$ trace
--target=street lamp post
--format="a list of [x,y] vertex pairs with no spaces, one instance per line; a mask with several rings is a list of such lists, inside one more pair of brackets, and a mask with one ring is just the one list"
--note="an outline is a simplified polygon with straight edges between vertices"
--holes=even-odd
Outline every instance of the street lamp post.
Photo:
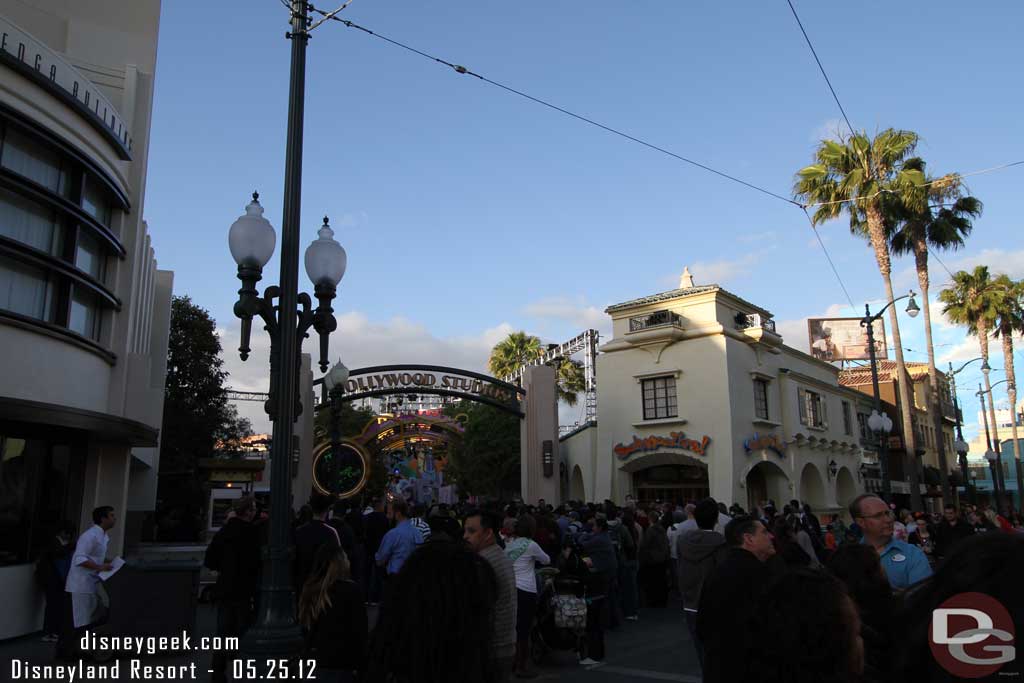
[[970,504],[976,504],[976,491],[970,487],[969,475],[969,468],[967,458],[969,447],[963,438],[962,429],[962,423],[956,387],[955,376],[965,369],[968,365],[979,360],[982,360],[982,371],[990,369],[987,363],[981,356],[970,360],[961,365],[957,370],[953,370],[952,362],[949,363],[949,376],[954,407],[957,438],[953,445],[955,451],[958,455],[959,464],[964,485]]
[[[998,481],[1001,491],[1002,498],[996,498],[1008,509],[1012,509],[1012,502],[1006,488],[1001,455],[1001,444],[998,434],[998,428],[992,401],[992,390],[997,386],[1004,383],[1008,383],[1008,379],[1003,379],[982,390],[980,384],[978,395],[981,401],[982,413],[985,418],[985,402],[984,395],[988,393],[991,412],[992,428],[993,432],[990,439],[988,432],[988,418],[985,419],[986,431],[986,438],[989,442],[989,450],[984,457],[989,458],[989,453],[994,454],[990,461],[994,462],[993,473],[998,476]],[[988,375],[992,370],[985,364],[982,369],[988,385]],[[1018,470],[1018,481],[1021,476]],[[1003,512],[1001,507],[999,512]]]
[[[889,416],[875,408],[868,418],[868,427],[875,434],[879,444],[879,467],[882,480],[882,498],[887,503],[891,502],[891,483],[888,471],[887,460],[887,446],[888,436],[893,426],[893,422]],[[880,402],[878,396],[876,383],[876,406],[880,409]]]
[[234,312],[242,321],[242,341],[239,349],[242,360],[248,358],[252,319],[258,315],[264,323],[271,339],[270,397],[266,407],[274,422],[271,450],[271,509],[269,542],[264,559],[259,615],[242,642],[242,651],[261,660],[293,657],[299,653],[304,642],[295,617],[295,598],[292,584],[289,535],[291,516],[291,450],[295,419],[302,408],[297,397],[301,342],[311,326],[320,336],[320,370],[327,370],[327,338],[337,325],[330,305],[346,267],[345,251],[334,239],[327,218],[305,255],[306,270],[315,287],[314,292],[319,304],[314,312],[309,294],[298,294],[298,284],[306,46],[309,37],[308,4],[303,0],[291,0],[291,30],[285,37],[292,39],[286,146],[280,270],[280,286],[269,286],[261,297],[255,287],[274,250],[274,230],[263,217],[256,193],[245,214],[232,227],[228,238],[232,254],[238,264],[238,276],[243,285]]
[[[879,464],[882,481],[882,498],[887,503],[891,503],[891,486],[888,467],[888,450],[887,435],[892,427],[892,420],[883,412],[881,403],[873,325],[893,303],[908,297],[909,299],[905,312],[912,317],[916,317],[920,310],[914,298],[915,293],[911,291],[906,295],[893,299],[875,315],[871,314],[869,304],[865,303],[865,316],[860,322],[861,326],[866,328],[871,371],[874,402],[874,409],[869,419],[869,426],[876,435],[881,433],[883,427],[887,424],[888,428],[884,430],[885,434],[879,438]],[[917,490],[915,500],[919,501],[921,493]],[[912,477],[912,482],[916,484],[916,477]],[[918,502],[917,509],[921,507]]]

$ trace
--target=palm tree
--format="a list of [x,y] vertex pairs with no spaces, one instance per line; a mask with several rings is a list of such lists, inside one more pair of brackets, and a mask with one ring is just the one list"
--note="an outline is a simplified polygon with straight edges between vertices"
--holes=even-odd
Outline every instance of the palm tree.
[[[867,240],[875,253],[876,261],[885,286],[887,301],[891,304],[894,299],[891,277],[891,262],[889,248],[892,221],[887,221],[883,197],[893,196],[905,198],[905,204],[913,208],[920,192],[915,193],[925,182],[924,175],[919,168],[904,165],[919,142],[917,134],[909,131],[886,129],[872,139],[862,132],[836,140],[822,140],[815,154],[815,163],[799,170],[794,190],[797,197],[815,207],[811,219],[814,226],[839,217],[845,212],[849,215],[851,232]],[[910,468],[912,505],[915,511],[922,509],[910,399],[912,392],[906,369],[895,307],[890,305],[889,315],[896,357],[900,408],[907,454],[913,460]]]
[[[539,338],[528,334],[523,331],[512,332],[503,340],[493,347],[488,363],[488,367],[492,375],[503,378],[513,374],[526,364],[535,362],[542,357],[545,351]],[[585,390],[585,378],[582,364],[567,358],[558,358],[548,363],[556,372],[556,389],[558,397],[572,407],[577,404],[579,392]]]
[[[983,365],[988,365],[989,353],[989,332],[995,328],[998,317],[998,290],[990,276],[987,266],[979,265],[971,272],[959,271],[953,275],[953,284],[940,292],[939,299],[944,305],[943,311],[951,322],[967,326],[969,333],[978,338]],[[999,454],[999,437],[989,376],[987,371],[984,375],[985,390],[988,395],[989,407],[996,453]],[[982,397],[982,412],[986,409]],[[1001,456],[998,470],[1001,474]]]
[[[936,367],[931,322],[929,290],[930,286],[928,266],[929,249],[950,250],[962,247],[973,226],[971,220],[981,214],[982,203],[974,197],[964,195],[965,188],[959,175],[951,174],[938,179],[926,177],[926,183],[918,190],[911,191],[912,199],[909,206],[895,197],[888,209],[898,228],[890,237],[890,250],[895,255],[913,254],[923,303],[924,323],[928,362],[930,403],[929,407],[935,431],[943,494],[947,501],[953,501],[954,494],[949,475],[939,391],[938,374]],[[924,173],[925,163],[918,159],[908,159],[904,168],[916,168]]]
[[537,360],[543,353],[543,347],[539,338],[528,334],[524,331],[517,331],[512,333],[493,347],[488,362],[488,367],[491,374],[499,378],[504,378],[514,373],[523,365]]
[[1019,506],[1020,496],[1024,494],[1024,474],[1022,474],[1021,451],[1018,440],[1017,421],[1017,396],[1015,378],[1013,334],[1024,332],[1024,282],[1014,281],[1006,275],[1001,275],[994,280],[997,291],[997,307],[998,320],[994,331],[995,335],[1001,337],[1003,350],[1007,389],[1010,406],[1012,436],[1016,469],[1016,477]]
[[560,358],[552,362],[556,372],[558,397],[570,406],[575,406],[578,401],[578,393],[585,390],[586,384],[584,368],[582,363],[568,358]]

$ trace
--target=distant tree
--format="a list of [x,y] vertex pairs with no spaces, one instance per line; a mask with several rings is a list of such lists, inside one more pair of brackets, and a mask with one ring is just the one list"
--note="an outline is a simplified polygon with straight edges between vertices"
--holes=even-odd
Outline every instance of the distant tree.
[[[493,347],[488,362],[488,368],[492,375],[500,379],[515,373],[521,366],[535,361],[543,355],[545,350],[539,338],[522,331],[512,333]],[[558,358],[547,364],[555,368],[556,374],[558,398],[572,407],[578,400],[578,393],[585,389],[585,377],[582,363],[566,358]],[[558,345],[548,345],[548,349]]]
[[251,433],[251,426],[227,401],[224,384],[229,374],[223,369],[222,349],[214,320],[206,310],[194,304],[188,296],[175,296],[172,300],[164,408],[161,436],[158,495],[165,506],[182,507],[198,511],[204,504],[201,472],[197,469],[198,459],[214,456],[217,443],[238,445],[241,438]]
[[446,479],[456,484],[461,493],[499,498],[506,498],[520,491],[520,421],[517,417],[485,404],[466,401],[460,401],[446,407],[444,413],[453,417],[462,414],[466,415],[464,436],[461,443],[454,441],[449,445],[449,457],[445,472]]
[[530,335],[523,331],[512,332],[512,333],[493,347],[488,362],[488,367],[491,374],[500,379],[505,377],[517,371],[522,365],[535,361],[542,355],[544,350],[538,337]]

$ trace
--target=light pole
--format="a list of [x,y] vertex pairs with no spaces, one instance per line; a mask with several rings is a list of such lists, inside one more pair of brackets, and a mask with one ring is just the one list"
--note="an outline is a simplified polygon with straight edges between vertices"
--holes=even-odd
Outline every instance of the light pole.
[[[887,444],[888,436],[893,426],[893,422],[887,414],[876,409],[868,417],[868,427],[875,435],[879,445],[879,467],[882,480],[882,498],[887,503],[891,502],[891,484],[887,464]],[[876,405],[880,406],[876,384]]]
[[953,445],[955,451],[958,455],[959,464],[964,485],[970,504],[976,504],[976,491],[970,487],[970,482],[968,477],[969,471],[967,456],[969,449],[968,443],[963,440],[962,425],[955,380],[955,376],[965,369],[968,365],[979,360],[982,361],[982,371],[990,370],[987,361],[979,357],[965,362],[955,372],[950,361],[949,366],[949,376],[954,407],[957,438]]
[[[881,403],[873,325],[894,302],[907,298],[909,299],[905,312],[912,317],[916,317],[920,310],[914,298],[915,293],[911,291],[906,295],[893,299],[875,315],[871,314],[869,304],[865,303],[865,316],[860,322],[861,326],[866,328],[869,352],[874,401],[874,409],[869,419],[869,426],[877,435],[887,422],[888,428],[884,430],[886,434],[892,429],[892,421],[883,412]],[[891,503],[891,485],[888,468],[888,447],[887,438],[879,438],[879,463],[882,480],[882,498],[887,503]],[[915,509],[921,509],[919,486],[914,492]],[[913,468],[912,487],[917,487],[916,468]],[[877,428],[871,427],[873,419]],[[906,444],[906,435],[903,442]]]
[[[988,429],[988,418],[985,419],[986,433],[986,438],[989,442],[989,449],[985,455],[992,465],[993,473],[1001,490],[1001,497],[997,496],[997,506],[999,513],[1004,511],[999,506],[1000,502],[1008,508],[1012,508],[1012,503],[1006,489],[1001,456],[1001,445],[998,434],[998,428],[992,401],[992,389],[1001,384],[1008,383],[1007,378],[990,385],[982,391],[980,384],[978,394],[981,401],[983,418],[985,414],[985,402],[984,395],[988,393],[992,424],[992,434],[990,439]],[[983,366],[982,370],[988,383],[988,376],[992,369]]]
[[328,480],[333,484],[336,480],[337,469],[340,458],[341,430],[341,409],[345,388],[349,375],[349,369],[339,360],[324,377],[324,386],[327,391],[330,402],[331,418],[330,432],[331,452],[330,471]]
[[305,265],[319,303],[314,313],[309,295],[298,292],[306,44],[309,38],[308,5],[304,0],[291,0],[291,30],[285,37],[292,40],[290,69],[280,269],[280,286],[268,287],[261,298],[254,288],[274,250],[274,230],[263,217],[256,195],[242,218],[233,225],[228,239],[243,285],[234,311],[242,321],[241,359],[245,360],[249,353],[249,340],[253,316],[260,315],[271,338],[270,398],[266,407],[273,420],[271,513],[269,543],[264,560],[259,615],[242,642],[242,652],[261,661],[293,657],[300,652],[304,641],[295,617],[295,603],[291,572],[289,533],[291,517],[291,451],[294,422],[301,407],[298,401],[298,368],[302,340],[312,325],[320,335],[320,370],[326,371],[327,338],[337,325],[330,304],[347,265],[344,250],[334,239],[326,218],[317,238],[306,252]]

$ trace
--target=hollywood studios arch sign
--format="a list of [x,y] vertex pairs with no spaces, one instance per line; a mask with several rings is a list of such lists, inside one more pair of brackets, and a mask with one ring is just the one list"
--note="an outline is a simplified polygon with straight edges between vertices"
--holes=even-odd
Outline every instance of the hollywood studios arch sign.
[[[429,365],[391,365],[366,367],[350,370],[342,400],[349,401],[390,395],[421,394],[441,395],[483,403],[517,416],[521,421],[521,491],[524,502],[536,503],[539,498],[556,505],[560,498],[556,376],[553,368],[546,366],[533,366],[525,369],[521,387],[484,374],[450,367]],[[330,407],[326,401],[316,408]]]

